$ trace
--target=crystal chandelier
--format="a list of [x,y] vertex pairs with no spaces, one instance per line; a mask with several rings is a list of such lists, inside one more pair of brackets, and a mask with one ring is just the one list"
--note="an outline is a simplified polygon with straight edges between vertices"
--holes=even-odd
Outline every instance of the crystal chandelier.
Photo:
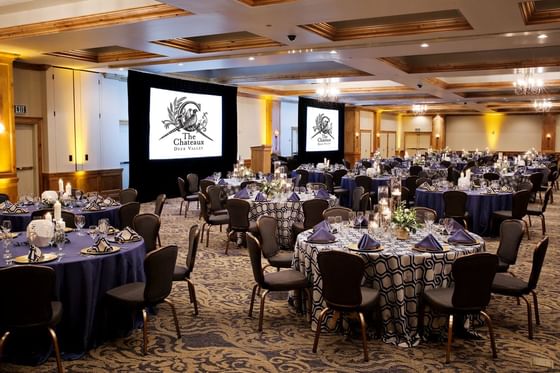
[[319,79],[318,82],[321,85],[316,89],[316,93],[320,100],[325,101],[337,101],[340,93],[340,89],[338,88],[336,84],[340,80],[337,78],[327,78],[325,79]]
[[519,68],[514,70],[514,74],[516,75],[515,81],[512,83],[515,88],[515,93],[518,95],[538,95],[542,93],[544,89],[544,80],[538,76],[543,72],[542,66],[537,68]]
[[551,99],[542,99],[538,100],[535,100],[533,103],[535,110],[543,112],[549,112],[552,107],[552,102],[549,100]]
[[412,107],[412,111],[414,115],[423,115],[426,113],[427,109],[427,105],[425,104],[413,104]]

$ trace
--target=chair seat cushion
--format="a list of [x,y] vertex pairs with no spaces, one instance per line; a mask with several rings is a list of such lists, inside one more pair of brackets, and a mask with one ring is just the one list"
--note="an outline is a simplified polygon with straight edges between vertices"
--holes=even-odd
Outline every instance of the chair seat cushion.
[[110,297],[119,301],[132,305],[136,305],[144,303],[144,295],[145,283],[141,282],[133,282],[109,290],[106,294]]
[[228,213],[227,209],[221,209],[217,210],[214,210],[212,211],[212,215],[216,215],[219,216],[223,215],[227,215]]
[[279,250],[274,256],[267,258],[267,259],[271,266],[278,268],[291,268],[291,266],[293,258],[293,251],[289,251]]
[[298,271],[290,269],[277,272],[269,273],[265,274],[263,288],[268,290],[279,291],[285,291],[293,289],[304,288],[308,287],[309,283],[305,275]]
[[423,293],[423,297],[427,303],[436,308],[444,311],[449,310],[453,308],[452,302],[451,301],[453,293],[454,288],[436,288],[427,290]]
[[184,200],[191,202],[195,202],[199,201],[199,196],[195,194],[196,195],[189,195],[185,196]]
[[221,225],[228,224],[229,222],[229,217],[226,213],[226,215],[211,215],[209,216],[209,220],[210,224],[215,225]]
[[507,295],[516,296],[527,294],[530,292],[527,282],[520,279],[509,274],[501,273],[497,273],[494,278],[492,285],[492,293]]
[[184,278],[189,278],[190,272],[190,270],[185,266],[176,265],[174,269],[173,277],[173,281],[181,281],[186,279]]
[[529,210],[529,209],[525,212],[527,212],[527,215],[535,216],[539,216],[543,215],[542,211],[540,210]]

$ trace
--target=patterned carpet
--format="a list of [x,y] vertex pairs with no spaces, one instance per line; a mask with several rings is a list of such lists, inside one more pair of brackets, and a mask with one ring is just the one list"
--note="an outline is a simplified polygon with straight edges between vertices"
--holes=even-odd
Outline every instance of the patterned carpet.
[[[360,339],[347,339],[340,334],[324,333],[321,338],[317,355],[311,352],[314,335],[303,316],[297,314],[288,304],[285,295],[277,295],[267,299],[263,333],[257,333],[257,312],[251,320],[247,315],[253,280],[246,249],[230,248],[230,255],[224,256],[225,234],[213,227],[209,247],[200,246],[193,276],[199,302],[199,315],[195,317],[188,296],[186,282],[175,285],[170,299],[176,304],[183,337],[177,341],[170,310],[166,305],[160,305],[157,316],[151,316],[149,324],[149,355],[141,355],[142,330],[136,330],[126,338],[111,341],[91,351],[81,359],[63,362],[66,372],[320,372],[545,372],[560,371],[560,286],[557,271],[560,261],[556,256],[559,234],[557,227],[560,220],[560,203],[556,202],[547,209],[547,224],[551,240],[539,286],[541,325],[536,327],[534,341],[527,338],[526,307],[511,298],[493,297],[488,312],[494,321],[499,357],[493,361],[488,340],[472,341],[457,339],[453,343],[451,363],[445,366],[445,344],[437,342],[423,343],[415,348],[401,348],[375,340],[369,341],[370,362],[364,363]],[[188,227],[199,222],[192,210],[187,219],[178,215],[180,201],[175,199],[166,203],[162,219],[161,243],[180,245],[180,262],[184,262]],[[531,240],[524,239],[514,271],[518,277],[527,278],[531,267],[532,249],[541,237],[539,219],[533,219]],[[53,357],[39,367],[16,366],[0,363],[0,372],[52,372],[57,368]],[[153,211],[153,204],[143,204],[142,211]],[[552,361],[554,368],[542,367],[538,359],[544,359],[545,366]],[[496,241],[489,241],[488,251],[495,251]],[[477,329],[486,338],[486,327]]]

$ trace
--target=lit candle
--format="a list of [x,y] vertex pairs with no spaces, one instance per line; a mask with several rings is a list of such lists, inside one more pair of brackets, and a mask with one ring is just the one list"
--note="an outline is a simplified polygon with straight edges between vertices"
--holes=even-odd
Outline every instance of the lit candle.
[[61,205],[59,201],[57,200],[54,204],[53,208],[54,212],[54,217],[55,221],[59,221],[61,218]]
[[58,191],[61,193],[65,192],[64,191],[64,186],[63,181],[60,177],[58,181]]
[[52,221],[52,216],[50,212],[48,212],[44,215],[44,219],[48,221]]
[[69,197],[71,194],[71,189],[72,191],[71,184],[68,182],[67,181],[65,188],[65,192]]

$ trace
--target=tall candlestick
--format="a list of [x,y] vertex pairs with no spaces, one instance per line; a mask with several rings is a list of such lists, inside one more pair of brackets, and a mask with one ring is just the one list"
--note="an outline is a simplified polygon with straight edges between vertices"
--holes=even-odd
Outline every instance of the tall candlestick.
[[58,181],[58,191],[61,193],[65,192],[64,191],[64,186],[63,181],[60,177]]
[[54,204],[53,209],[54,213],[54,217],[55,221],[59,221],[61,218],[61,205],[59,201],[57,200]]
[[65,192],[69,197],[72,193],[71,183],[67,182],[65,188]]

